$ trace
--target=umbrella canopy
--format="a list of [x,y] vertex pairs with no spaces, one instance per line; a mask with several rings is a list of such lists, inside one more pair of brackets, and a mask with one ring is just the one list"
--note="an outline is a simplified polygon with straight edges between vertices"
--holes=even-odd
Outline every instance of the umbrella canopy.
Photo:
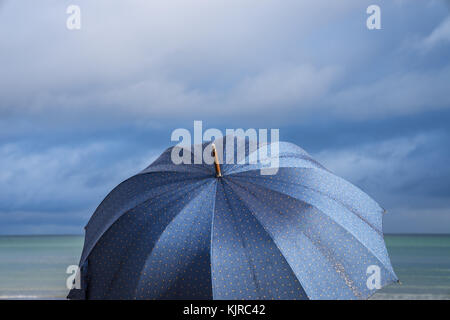
[[[389,260],[383,237],[382,226],[383,209],[370,197],[352,184],[334,175],[313,159],[302,149],[291,143],[279,142],[279,168],[275,175],[261,175],[261,169],[267,168],[267,162],[259,160],[251,164],[224,164],[219,167],[220,177],[213,164],[174,164],[171,157],[174,148],[169,148],[153,163],[143,171],[118,185],[99,205],[86,227],[85,242],[80,262],[81,288],[71,290],[68,298],[77,299],[366,299],[381,287],[398,280]],[[226,154],[230,150],[237,156],[237,143],[230,144],[226,138],[217,140]],[[246,140],[246,160],[251,153]]]

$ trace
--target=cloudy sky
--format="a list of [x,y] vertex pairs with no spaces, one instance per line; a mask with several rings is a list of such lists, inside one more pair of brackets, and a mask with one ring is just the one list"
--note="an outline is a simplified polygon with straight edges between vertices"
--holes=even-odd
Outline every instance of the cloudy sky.
[[[376,1],[226,0],[119,1],[105,0],[0,0],[0,234],[80,233],[98,204],[115,185],[146,167],[169,145],[171,132],[178,127],[192,130],[194,120],[203,120],[204,128],[280,128],[280,138],[300,145],[329,169],[362,188],[389,211],[384,219],[384,231],[390,233],[450,233],[450,2],[443,0]],[[366,9],[372,3],[381,7],[381,30],[368,30]],[[67,6],[77,4],[81,10],[81,30],[66,29]]]

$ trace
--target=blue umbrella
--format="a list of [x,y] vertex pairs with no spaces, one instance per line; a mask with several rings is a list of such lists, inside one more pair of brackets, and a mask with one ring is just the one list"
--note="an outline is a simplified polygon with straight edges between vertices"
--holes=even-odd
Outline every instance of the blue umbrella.
[[[230,151],[237,157],[238,142],[231,145],[226,138],[215,141],[223,147],[223,154],[214,151],[216,163],[174,164],[171,157],[174,151],[191,152],[179,147],[169,148],[153,163],[143,171],[118,185],[101,203],[85,228],[85,242],[80,262],[81,288],[73,288],[68,295],[72,299],[366,299],[378,289],[397,280],[389,259],[383,238],[382,225],[383,209],[370,197],[355,186],[331,173],[295,144],[279,142],[279,170],[273,175],[262,174],[262,170],[267,169],[269,162],[260,160],[252,163],[228,164],[218,165],[217,158]],[[244,160],[249,160],[250,148],[246,140]]]

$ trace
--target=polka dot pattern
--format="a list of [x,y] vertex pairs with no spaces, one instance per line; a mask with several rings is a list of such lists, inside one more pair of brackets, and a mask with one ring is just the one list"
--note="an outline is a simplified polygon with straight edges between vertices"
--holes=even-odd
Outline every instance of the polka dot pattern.
[[[397,280],[385,247],[382,230],[382,208],[361,190],[331,173],[308,155],[304,150],[290,143],[280,142],[280,168],[277,174],[270,176],[260,174],[260,169],[268,166],[263,160],[253,164],[222,164],[223,178],[216,178],[213,165],[202,164],[188,165],[174,165],[170,159],[172,148],[167,149],[152,165],[119,185],[100,204],[87,225],[85,243],[80,261],[82,281],[82,289],[73,289],[69,294],[70,299],[365,299],[376,291],[367,287],[367,267],[374,265],[380,267],[382,287]],[[232,146],[221,140],[215,143],[224,147],[223,155],[230,151],[237,157],[237,142]],[[245,158],[250,157],[253,150],[245,140]]]
[[245,205],[225,182],[221,181],[218,186],[213,223],[212,248],[212,266],[214,299],[306,299],[307,297],[300,284],[284,257],[267,232]]

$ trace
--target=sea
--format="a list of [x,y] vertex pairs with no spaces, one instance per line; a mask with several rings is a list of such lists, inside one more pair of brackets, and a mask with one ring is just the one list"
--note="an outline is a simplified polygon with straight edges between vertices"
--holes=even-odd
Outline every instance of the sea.
[[[40,235],[38,236],[0,236],[0,299],[65,299],[68,292],[66,285],[67,280],[73,271],[69,267],[78,264],[84,240],[83,236],[75,235]],[[370,299],[384,299],[388,300],[397,299],[450,299],[450,235],[386,235],[385,240],[394,269],[402,284],[393,284],[379,291]]]

